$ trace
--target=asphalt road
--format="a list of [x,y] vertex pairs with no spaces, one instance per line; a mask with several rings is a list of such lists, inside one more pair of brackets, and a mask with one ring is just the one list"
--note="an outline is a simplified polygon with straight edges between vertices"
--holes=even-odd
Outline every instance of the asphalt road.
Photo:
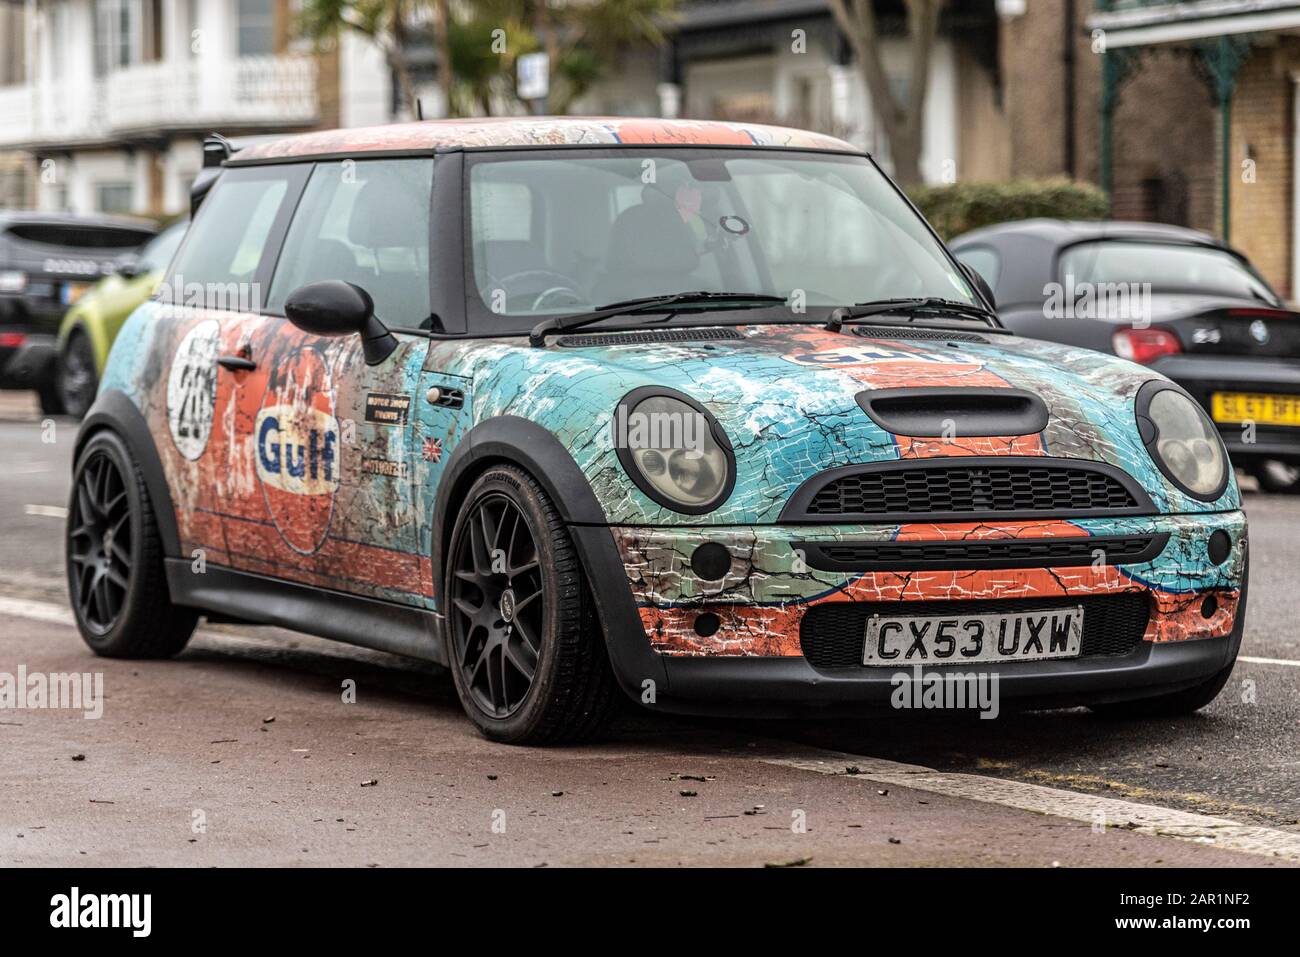
[[[96,721],[66,710],[0,711],[0,864],[517,864],[772,864],[1279,865],[1300,862],[1300,609],[1300,498],[1247,495],[1252,537],[1252,588],[1244,657],[1232,678],[1220,699],[1196,717],[1140,723],[1107,723],[1082,710],[1002,715],[996,722],[912,714],[830,725],[679,720],[630,709],[607,742],[585,748],[530,750],[494,745],[479,738],[462,717],[447,675],[417,663],[273,629],[206,627],[175,662],[114,662],[92,657],[66,620],[60,538],[75,425],[63,420],[43,424],[23,398],[0,396],[0,672],[103,672],[104,716]],[[354,680],[357,702],[343,702],[340,688]]]

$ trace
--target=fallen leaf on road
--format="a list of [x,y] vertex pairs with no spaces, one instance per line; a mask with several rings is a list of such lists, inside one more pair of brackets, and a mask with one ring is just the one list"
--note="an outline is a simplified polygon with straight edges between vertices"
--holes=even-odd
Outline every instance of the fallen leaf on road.
[[85,754],[78,753],[71,756],[71,760],[80,762],[85,760]]
[[806,865],[812,861],[812,856],[807,857],[798,858],[782,862],[765,862],[764,868],[776,868],[799,867]]

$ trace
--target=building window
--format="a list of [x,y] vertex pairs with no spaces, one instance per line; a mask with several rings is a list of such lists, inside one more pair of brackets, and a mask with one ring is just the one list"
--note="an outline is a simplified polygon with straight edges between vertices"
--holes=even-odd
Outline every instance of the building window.
[[272,0],[238,0],[238,55],[243,56],[265,55],[273,53],[275,36],[274,23],[275,19]]
[[97,184],[96,190],[97,202],[97,209],[104,213],[130,213],[132,209],[133,190],[131,183],[109,182]]
[[137,3],[132,0],[95,0],[95,22],[94,71],[96,76],[104,76],[110,71],[128,66],[139,59],[140,39],[140,21]]

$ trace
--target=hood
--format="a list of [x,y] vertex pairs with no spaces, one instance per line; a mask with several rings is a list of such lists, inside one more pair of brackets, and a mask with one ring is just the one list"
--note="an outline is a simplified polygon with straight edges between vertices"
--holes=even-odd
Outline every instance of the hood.
[[[728,500],[701,522],[717,524],[773,522],[793,490],[817,472],[847,465],[941,456],[1048,456],[1104,462],[1121,468],[1148,489],[1161,512],[1195,512],[1212,507],[1187,498],[1163,479],[1137,434],[1133,399],[1143,382],[1162,377],[1149,369],[1105,354],[991,332],[972,322],[970,332],[951,333],[915,328],[875,330],[852,326],[837,334],[815,326],[767,325],[572,335],[541,350],[512,345],[455,345],[462,354],[442,367],[474,379],[474,421],[505,413],[525,416],[556,433],[596,488],[612,522],[673,524],[689,520],[640,496],[621,470],[608,438],[611,417],[619,398],[641,386],[665,386],[691,396],[709,410],[732,441],[738,480]],[[1041,431],[1023,435],[920,438],[889,432],[865,412],[861,399],[880,389],[1020,389],[1042,400],[1048,419]],[[1223,500],[1212,508],[1236,507]]]

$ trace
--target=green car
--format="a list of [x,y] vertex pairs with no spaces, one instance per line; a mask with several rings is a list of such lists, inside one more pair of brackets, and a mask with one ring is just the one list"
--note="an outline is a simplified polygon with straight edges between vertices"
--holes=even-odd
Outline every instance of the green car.
[[66,413],[80,419],[93,403],[98,388],[99,378],[119,330],[130,314],[153,294],[185,233],[189,221],[181,221],[163,230],[136,254],[123,260],[116,270],[86,292],[65,315],[59,328],[57,385]]

